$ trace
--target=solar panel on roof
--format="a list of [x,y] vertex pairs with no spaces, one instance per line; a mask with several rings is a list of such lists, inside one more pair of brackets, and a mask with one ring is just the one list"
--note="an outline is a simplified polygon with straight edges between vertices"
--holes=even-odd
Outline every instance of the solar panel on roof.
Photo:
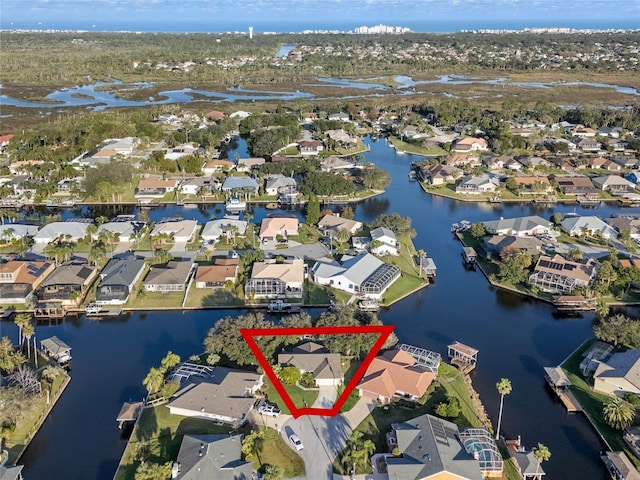
[[433,433],[435,438],[438,443],[448,446],[449,444],[446,431],[444,425],[439,419],[431,418],[430,421]]

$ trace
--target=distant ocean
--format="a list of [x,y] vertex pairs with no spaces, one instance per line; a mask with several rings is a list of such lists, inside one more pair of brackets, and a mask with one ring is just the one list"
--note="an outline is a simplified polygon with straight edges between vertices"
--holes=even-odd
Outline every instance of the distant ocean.
[[77,30],[98,31],[173,32],[202,32],[206,33],[247,32],[249,26],[253,26],[254,33],[271,32],[286,33],[290,32],[297,33],[308,30],[350,31],[360,26],[372,26],[380,24],[406,27],[415,32],[432,32],[436,33],[457,32],[464,30],[491,29],[508,29],[519,30],[530,27],[564,27],[576,29],[640,29],[640,18],[616,19],[555,19],[551,20],[517,19],[512,21],[500,20],[492,21],[481,19],[431,21],[423,19],[413,21],[393,20],[373,17],[360,21],[329,20],[319,19],[310,20],[293,18],[288,21],[276,22],[245,21],[241,22],[236,19],[231,19],[227,22],[221,22],[219,18],[209,21],[202,18],[186,19],[182,18],[167,20],[112,21],[106,20],[99,22],[72,20],[58,21],[52,20],[40,22],[32,18],[26,21],[14,22],[0,21],[0,28],[7,29]]

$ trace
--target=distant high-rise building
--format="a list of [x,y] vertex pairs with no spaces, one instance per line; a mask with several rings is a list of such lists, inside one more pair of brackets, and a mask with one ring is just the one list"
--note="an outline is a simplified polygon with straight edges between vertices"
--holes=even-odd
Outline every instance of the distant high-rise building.
[[253,27],[251,26],[249,26],[249,38],[252,39],[253,35]]

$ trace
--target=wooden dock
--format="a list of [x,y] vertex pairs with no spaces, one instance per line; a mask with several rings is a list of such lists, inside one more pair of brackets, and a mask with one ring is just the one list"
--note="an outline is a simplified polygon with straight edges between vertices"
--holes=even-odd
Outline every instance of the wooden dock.
[[101,309],[100,311],[96,312],[89,312],[85,314],[89,318],[96,318],[112,316],[118,316],[122,315],[124,309],[120,308],[113,308],[111,309]]
[[568,412],[582,412],[582,407],[570,389],[571,382],[564,372],[561,367],[545,367],[545,379],[550,386],[564,405]]
[[478,350],[456,341],[449,345],[448,346],[448,355],[451,364],[461,370],[465,375],[470,373],[476,368],[477,360]]
[[559,398],[565,406],[568,412],[572,413],[575,412],[582,412],[582,408],[571,390],[567,389],[561,390],[556,392]]

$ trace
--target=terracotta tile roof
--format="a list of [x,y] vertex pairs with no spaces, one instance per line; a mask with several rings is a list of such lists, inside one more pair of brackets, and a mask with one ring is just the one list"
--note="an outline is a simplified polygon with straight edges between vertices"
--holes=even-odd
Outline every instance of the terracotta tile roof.
[[154,178],[152,177],[150,178],[141,179],[138,184],[138,189],[154,189],[171,188],[175,188],[180,181],[176,179],[170,179]]

